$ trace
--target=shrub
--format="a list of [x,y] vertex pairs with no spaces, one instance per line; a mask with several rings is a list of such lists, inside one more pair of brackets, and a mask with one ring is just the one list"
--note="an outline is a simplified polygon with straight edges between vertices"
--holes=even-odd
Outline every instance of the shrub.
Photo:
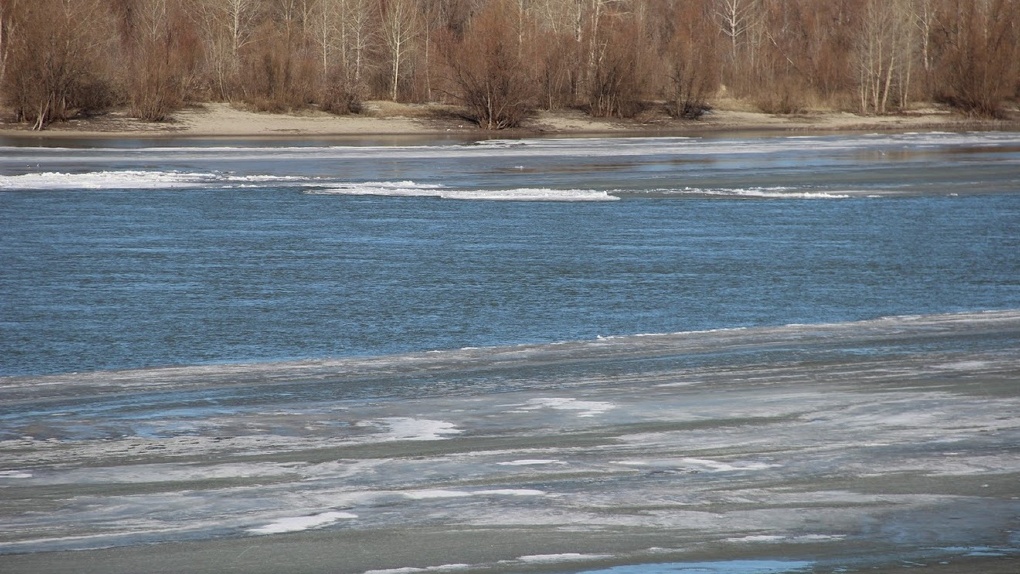
[[358,114],[362,112],[362,101],[358,94],[341,82],[331,82],[323,91],[319,104],[321,110],[330,113],[338,115]]
[[936,93],[938,99],[968,114],[989,117],[1002,116],[1002,104],[1012,94],[1020,68],[1017,61],[1020,56],[1020,19],[1012,3],[999,0],[985,3],[957,0],[950,7],[956,17],[945,19],[948,23],[941,32],[945,39],[939,43],[946,47],[941,55]]
[[469,118],[484,129],[495,130],[518,127],[533,110],[537,84],[527,73],[518,36],[514,35],[507,23],[513,21],[506,0],[494,0],[471,23],[461,41],[449,41],[446,56],[454,89],[453,96],[468,108]]
[[130,74],[126,81],[131,115],[143,120],[159,122],[169,120],[172,113],[182,108],[188,96],[189,81],[194,77],[200,58],[199,39],[188,21],[183,0],[171,0],[167,3],[135,1],[123,16]]
[[641,95],[645,85],[641,55],[640,36],[635,25],[619,25],[610,30],[602,52],[598,57],[592,76],[591,87],[587,106],[590,114],[595,117],[611,117],[632,118],[642,110]]
[[754,100],[755,105],[764,113],[780,115],[789,115],[803,112],[806,107],[805,98],[807,89],[792,79],[786,82],[774,81],[764,85]]
[[37,130],[55,121],[63,121],[77,114],[87,115],[103,111],[116,101],[116,91],[105,63],[113,49],[112,42],[114,26],[104,3],[99,0],[81,0],[66,3],[58,0],[34,0],[33,2],[15,4],[9,17],[17,22],[18,33],[9,38],[3,89],[5,99],[19,121],[31,121]]
[[686,11],[674,15],[673,20],[679,23],[676,29],[672,32],[670,41],[662,57],[669,78],[667,112],[675,118],[690,119],[700,118],[710,107],[707,102],[709,96],[718,90],[720,66],[716,36],[711,28],[714,24],[711,18],[699,10],[699,6],[688,4],[678,8]]

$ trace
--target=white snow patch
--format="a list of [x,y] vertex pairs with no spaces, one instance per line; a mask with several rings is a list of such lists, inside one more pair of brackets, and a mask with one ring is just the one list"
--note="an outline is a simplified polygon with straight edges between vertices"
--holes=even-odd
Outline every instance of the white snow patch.
[[603,414],[615,408],[616,405],[606,402],[577,400],[573,398],[550,397],[548,398],[540,398],[530,399],[525,405],[519,406],[516,410],[511,412],[526,412],[549,408],[556,410],[569,411],[579,411],[577,416],[582,418],[591,417]]
[[407,417],[394,417],[360,422],[356,426],[375,426],[382,425],[388,427],[388,431],[382,436],[383,440],[410,440],[417,441],[440,440],[448,438],[448,435],[458,434],[463,432],[450,422],[426,419],[419,419]]
[[302,531],[329,525],[345,519],[356,519],[357,515],[344,512],[328,512],[310,516],[284,518],[265,526],[257,528],[249,529],[248,532],[255,534],[275,534]]
[[728,542],[753,542],[760,543],[777,542],[787,540],[789,537],[778,535],[750,535],[750,536],[730,538],[725,539]]
[[447,498],[470,497],[473,493],[466,491],[450,490],[433,489],[429,490],[420,490],[404,492],[403,495],[410,499],[417,500],[440,499]]
[[502,462],[498,462],[497,465],[504,466],[529,466],[552,465],[560,465],[565,463],[561,461],[552,459],[524,459],[520,460],[508,461]]
[[752,470],[762,470],[770,468],[774,468],[778,465],[772,465],[764,463],[742,463],[732,464],[724,462],[705,459],[691,458],[681,458],[681,462],[687,464],[699,466],[708,471],[713,472],[722,472]]
[[978,370],[987,368],[989,365],[988,361],[972,360],[970,361],[962,361],[937,365],[935,368],[947,370]]

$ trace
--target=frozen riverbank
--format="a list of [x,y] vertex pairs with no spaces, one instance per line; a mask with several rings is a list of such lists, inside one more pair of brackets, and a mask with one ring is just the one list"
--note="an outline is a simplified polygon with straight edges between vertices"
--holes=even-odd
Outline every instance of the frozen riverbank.
[[1005,311],[881,319],[867,322],[615,338],[586,342],[455,351],[327,362],[202,367],[0,379],[0,462],[0,566],[5,571],[130,571],[144,563],[147,571],[301,571],[359,572],[400,568],[464,571],[576,571],[629,563],[664,563],[746,559],[789,560],[822,572],[908,562],[946,567],[982,557],[987,572],[1018,557],[1020,406],[1020,313]]

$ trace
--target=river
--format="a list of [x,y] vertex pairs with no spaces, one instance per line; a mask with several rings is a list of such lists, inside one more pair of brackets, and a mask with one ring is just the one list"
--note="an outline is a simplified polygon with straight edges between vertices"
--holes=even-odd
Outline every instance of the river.
[[70,140],[41,148],[1,141],[0,168],[0,570],[7,572],[329,572],[387,574],[470,572],[743,573],[895,571],[921,567],[944,573],[1016,571],[1020,542],[1020,135],[1006,132],[503,140],[279,141]]
[[153,142],[109,142],[103,147],[4,147],[0,156],[0,358],[0,376],[181,365],[375,355],[480,346],[584,340],[605,336],[857,320],[897,315],[1020,308],[1020,137],[994,134],[821,135],[813,137],[572,139],[460,142],[408,145],[290,145],[214,142],[154,146]]

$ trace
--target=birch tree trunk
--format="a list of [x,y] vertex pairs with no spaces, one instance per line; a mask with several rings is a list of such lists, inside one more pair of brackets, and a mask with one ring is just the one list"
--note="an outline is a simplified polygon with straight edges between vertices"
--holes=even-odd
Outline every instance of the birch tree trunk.
[[387,0],[381,4],[383,33],[387,45],[390,51],[391,72],[391,98],[394,102],[398,101],[401,68],[405,63],[411,44],[418,32],[418,20],[415,0]]

